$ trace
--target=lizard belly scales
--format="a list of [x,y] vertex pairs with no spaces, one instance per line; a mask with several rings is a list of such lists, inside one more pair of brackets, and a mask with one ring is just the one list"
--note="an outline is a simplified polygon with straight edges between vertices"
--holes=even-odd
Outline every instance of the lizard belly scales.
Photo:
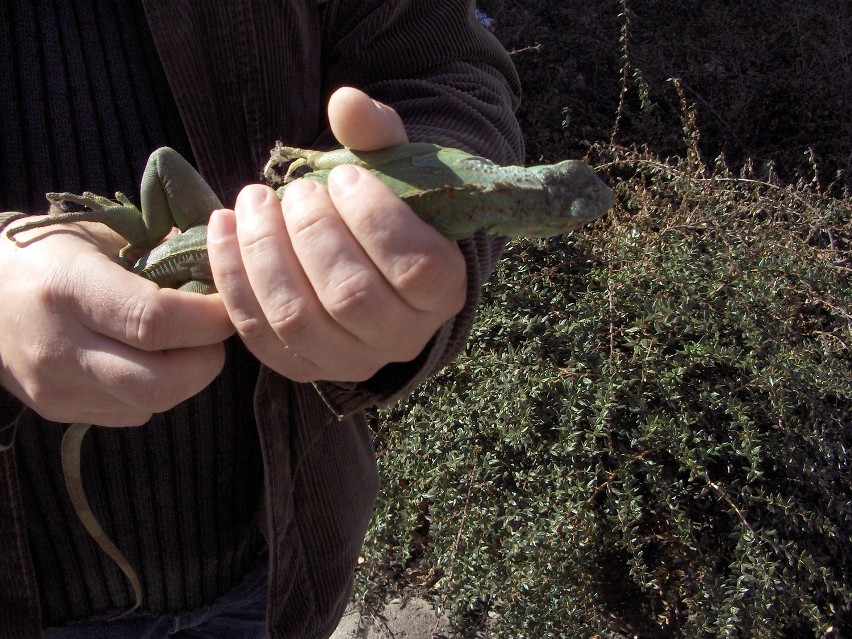
[[[342,164],[354,164],[370,170],[412,208],[416,214],[451,239],[464,239],[483,229],[497,235],[546,237],[571,231],[605,214],[614,204],[614,194],[584,163],[573,160],[533,167],[501,166],[461,150],[421,143],[406,144],[379,151],[359,152],[344,149],[322,152],[277,145],[264,173],[271,182],[274,166],[291,162],[285,181],[298,166],[312,170],[304,176],[325,185],[330,169]],[[143,174],[140,209],[119,192],[114,200],[90,194],[48,194],[52,215],[25,221],[5,230],[7,239],[22,231],[69,222],[85,221],[104,223],[128,241],[119,256],[137,249],[148,252],[131,269],[161,286],[207,294],[215,291],[206,250],[206,224],[212,210],[223,207],[211,189],[190,164],[175,151],[165,147],[156,150],[149,159]],[[101,527],[86,497],[81,476],[81,449],[89,424],[71,424],[64,435],[61,448],[63,474],[72,505],[86,531],[123,572],[133,588],[135,603],[124,615],[140,607],[143,596],[141,581],[131,565]],[[65,212],[67,203],[85,208],[81,211]],[[176,226],[181,233],[163,239]],[[286,184],[276,192],[281,197]]]

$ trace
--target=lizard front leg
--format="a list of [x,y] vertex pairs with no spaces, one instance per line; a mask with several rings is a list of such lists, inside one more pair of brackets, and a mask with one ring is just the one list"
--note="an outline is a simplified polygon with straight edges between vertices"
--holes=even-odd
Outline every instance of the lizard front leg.
[[[50,204],[50,214],[46,216],[25,216],[27,220],[6,229],[5,234],[7,239],[14,240],[17,234],[33,229],[44,228],[68,223],[85,222],[92,222],[104,224],[119,234],[128,243],[119,253],[121,258],[130,248],[144,248],[149,244],[153,245],[139,209],[123,194],[119,192],[115,194],[115,201],[89,192],[80,195],[69,193],[47,193],[46,198]],[[83,209],[69,212],[69,204]]]
[[[223,206],[207,183],[186,159],[169,147],[161,147],[154,151],[148,159],[141,182],[141,208],[137,208],[124,194],[117,192],[114,200],[88,192],[78,195],[71,193],[49,193],[45,196],[50,203],[50,215],[28,220],[6,229],[6,238],[12,239],[21,232],[73,222],[93,222],[103,224],[119,234],[128,243],[120,252],[121,258],[130,250],[151,251],[176,227],[183,232],[196,225],[205,224],[212,211]],[[82,210],[68,211],[70,205],[82,207]]]

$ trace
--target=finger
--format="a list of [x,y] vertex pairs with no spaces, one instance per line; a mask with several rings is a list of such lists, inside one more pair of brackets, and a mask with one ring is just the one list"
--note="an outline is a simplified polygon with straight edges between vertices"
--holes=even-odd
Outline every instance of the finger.
[[224,346],[220,343],[214,345],[191,348],[180,348],[157,352],[146,352],[137,350],[113,340],[94,341],[87,350],[80,353],[80,366],[84,374],[95,380],[104,395],[108,395],[112,401],[127,410],[139,413],[157,413],[166,411],[195,395],[209,385],[222,370],[225,360]]
[[101,254],[94,253],[83,256],[51,289],[61,307],[70,309],[75,319],[92,331],[142,350],[155,351],[220,343],[233,333],[233,327],[220,298],[159,288],[156,284],[124,269]]
[[[287,348],[283,355],[298,356],[314,365],[314,371],[307,373],[311,379],[332,378],[342,381],[353,381],[369,378],[380,366],[375,351],[369,347],[341,321],[335,299],[328,295],[329,284],[344,281],[343,289],[360,280],[362,273],[347,267],[356,261],[361,266],[368,265],[368,261],[335,211],[326,190],[314,182],[301,180],[288,187],[281,205],[286,239],[282,238],[281,251],[277,258],[293,276],[282,282],[270,276],[270,269],[254,269],[248,265],[249,277],[275,333]],[[289,365],[299,365],[294,359]]]
[[[310,356],[317,344],[329,342],[320,337],[329,324],[293,251],[284,225],[281,204],[271,189],[256,184],[243,190],[237,199],[235,212],[219,211],[211,221],[210,241],[211,263],[215,281],[238,333],[246,345],[262,362],[296,381],[312,381],[324,374]],[[299,185],[294,183],[288,190],[298,191]]]
[[[398,349],[400,341],[393,336],[399,333],[406,333],[416,321],[416,311],[399,299],[347,226],[325,190],[307,183],[306,188],[315,191],[304,196],[285,194],[284,208],[286,225],[296,255],[324,311],[332,320],[331,327],[337,331],[332,340],[323,340],[322,345],[331,345],[338,353],[347,347],[364,367],[359,373],[367,377],[389,359],[406,360],[416,356],[423,344],[414,349]],[[325,349],[317,352],[317,358],[329,355]],[[400,201],[390,193],[391,205]]]
[[330,125],[335,138],[345,147],[362,151],[371,151],[409,142],[401,117],[391,107],[372,99],[362,91],[351,87],[342,87],[335,91],[329,99],[328,114]]
[[465,303],[467,282],[465,260],[457,244],[445,237],[421,219],[382,182],[367,171],[354,166],[343,165],[331,170],[328,182],[330,195],[342,218],[363,249],[399,298],[415,311],[426,314],[434,314],[441,323],[459,311]]
[[[208,224],[208,252],[214,282],[238,334],[242,337],[258,338],[270,330],[267,324],[258,321],[262,316],[261,308],[251,287],[244,265],[236,229],[236,212],[231,210],[216,210],[212,214]],[[245,207],[243,193],[237,200],[237,208]]]
[[39,364],[34,374],[15,381],[14,393],[48,419],[63,422],[84,421],[101,425],[136,425],[147,420],[152,413],[165,411],[199,392],[218,375],[224,364],[224,347],[220,344],[209,346],[151,353],[132,348],[120,342],[89,333],[86,329],[76,326],[70,328],[66,340],[43,340],[32,345],[33,353]]

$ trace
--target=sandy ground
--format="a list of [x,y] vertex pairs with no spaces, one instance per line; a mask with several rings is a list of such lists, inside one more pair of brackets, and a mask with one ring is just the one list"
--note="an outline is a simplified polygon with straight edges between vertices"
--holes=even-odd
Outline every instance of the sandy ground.
[[331,639],[434,639],[447,638],[442,633],[444,626],[444,621],[436,616],[431,603],[422,599],[415,598],[404,603],[395,599],[387,603],[381,615],[377,616],[363,616],[355,606],[351,605]]

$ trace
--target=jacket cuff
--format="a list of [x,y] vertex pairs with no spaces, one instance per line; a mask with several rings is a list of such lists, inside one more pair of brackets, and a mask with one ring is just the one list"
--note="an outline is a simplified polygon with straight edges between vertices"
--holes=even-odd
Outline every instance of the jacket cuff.
[[385,408],[410,394],[433,372],[438,368],[446,353],[455,319],[446,323],[432,338],[420,354],[413,360],[406,362],[392,362],[386,365],[367,381],[349,383],[326,381],[315,382],[314,386],[317,392],[338,418],[342,419],[356,412],[371,408]]

